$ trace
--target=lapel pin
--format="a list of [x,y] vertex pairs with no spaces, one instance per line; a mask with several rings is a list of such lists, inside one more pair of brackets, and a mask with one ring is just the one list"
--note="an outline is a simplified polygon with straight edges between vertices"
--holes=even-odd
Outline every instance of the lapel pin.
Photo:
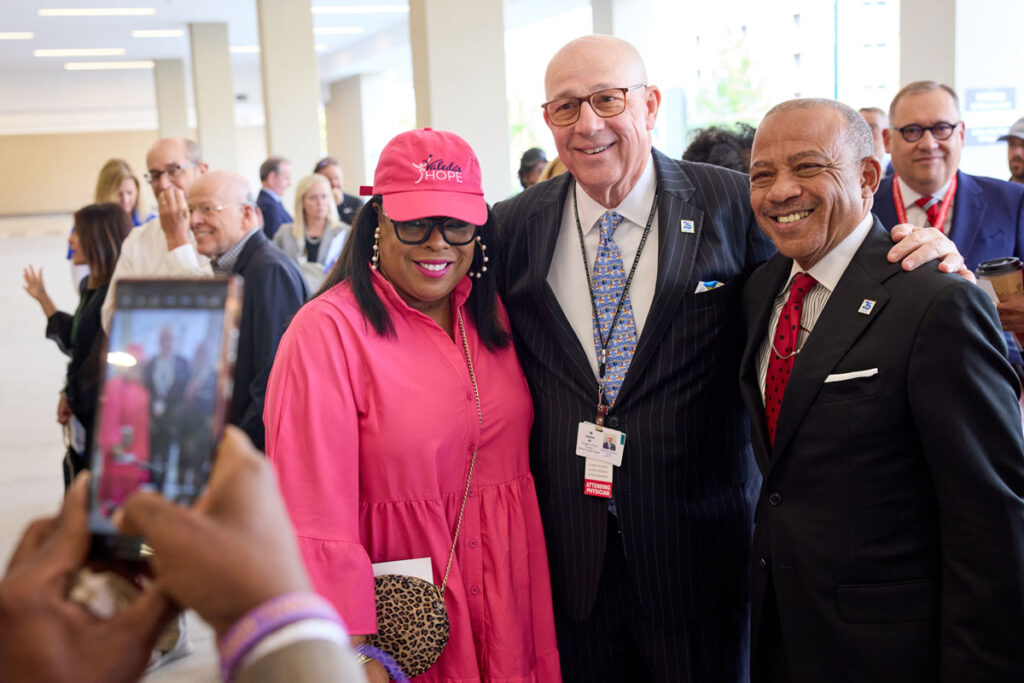
[[864,299],[857,312],[864,315],[870,315],[876,303],[874,300]]
[[694,233],[694,221],[684,219],[680,221],[680,229],[682,233]]

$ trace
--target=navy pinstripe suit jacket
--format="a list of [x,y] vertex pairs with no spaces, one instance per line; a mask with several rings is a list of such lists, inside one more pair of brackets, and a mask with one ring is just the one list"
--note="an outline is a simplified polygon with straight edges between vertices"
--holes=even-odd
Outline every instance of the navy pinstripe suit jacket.
[[[625,457],[615,476],[614,488],[627,562],[644,610],[657,622],[691,632],[691,657],[703,661],[710,680],[726,680],[746,655],[752,503],[758,479],[750,450],[749,431],[737,384],[742,338],[740,296],[746,275],[775,251],[752,220],[747,176],[712,166],[675,161],[654,150],[653,155],[659,191],[659,248],[657,283],[651,309],[608,424],[627,433]],[[578,422],[595,418],[598,385],[584,352],[546,280],[572,179],[566,173],[493,207],[501,224],[496,252],[500,291],[511,318],[517,349],[534,398],[535,418],[531,440],[531,461],[546,531],[556,610],[574,619],[590,614],[598,587],[608,525],[607,500],[583,495],[584,460],[574,453]],[[701,294],[694,293],[699,281],[722,280],[727,285]],[[681,232],[683,218],[694,221],[693,233]]]

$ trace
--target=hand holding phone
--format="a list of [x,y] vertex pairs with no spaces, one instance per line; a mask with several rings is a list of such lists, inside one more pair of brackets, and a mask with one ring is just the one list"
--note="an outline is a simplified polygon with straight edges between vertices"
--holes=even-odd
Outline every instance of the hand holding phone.
[[221,441],[207,492],[193,508],[182,508],[151,492],[139,492],[129,498],[115,517],[118,530],[124,535],[141,537],[154,551],[150,564],[158,587],[183,607],[193,609],[220,634],[251,609],[280,594],[308,590],[310,585],[297,549],[292,528],[269,466],[241,429],[228,425]]
[[92,682],[137,681],[148,664],[151,650],[161,631],[174,612],[164,595],[154,589],[147,590],[127,609],[109,619],[99,620],[67,596],[69,579],[85,561],[90,539],[87,518],[88,474],[83,473],[69,489],[58,517],[36,520],[26,530],[0,583],[0,678],[7,683],[42,681],[86,683]]

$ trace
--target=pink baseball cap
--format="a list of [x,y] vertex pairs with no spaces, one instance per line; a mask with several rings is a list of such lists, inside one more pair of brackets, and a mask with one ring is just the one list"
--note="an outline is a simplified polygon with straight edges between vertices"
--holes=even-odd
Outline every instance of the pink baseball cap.
[[481,184],[481,170],[477,157],[467,142],[453,133],[425,128],[402,133],[393,138],[382,151],[375,171],[374,186],[361,186],[360,195],[383,195],[384,211],[393,219],[403,221],[435,216],[451,217],[476,225],[483,225],[487,219],[487,208]]

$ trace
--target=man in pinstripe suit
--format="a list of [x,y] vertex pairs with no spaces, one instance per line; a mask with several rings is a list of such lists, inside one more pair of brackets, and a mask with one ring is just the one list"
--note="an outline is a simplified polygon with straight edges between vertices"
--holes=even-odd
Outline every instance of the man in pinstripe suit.
[[[647,83],[643,62],[633,45],[609,36],[589,36],[568,43],[547,66],[545,117],[569,173],[537,185],[494,207],[502,226],[495,268],[536,408],[530,457],[545,524],[563,674],[568,681],[742,681],[747,678],[749,547],[758,480],[737,381],[742,338],[739,298],[745,276],[775,251],[752,220],[746,175],[706,165],[675,161],[652,149],[651,135],[660,105],[660,91]],[[596,327],[588,279],[604,237],[601,225],[612,208],[615,216],[614,238],[624,271],[633,270],[627,292],[635,345],[614,399],[609,400]],[[596,422],[600,404],[608,408],[604,424],[627,435],[620,466],[613,468],[611,499],[584,494],[585,458],[576,455],[579,423]],[[917,257],[927,259],[950,246],[932,244]]]

